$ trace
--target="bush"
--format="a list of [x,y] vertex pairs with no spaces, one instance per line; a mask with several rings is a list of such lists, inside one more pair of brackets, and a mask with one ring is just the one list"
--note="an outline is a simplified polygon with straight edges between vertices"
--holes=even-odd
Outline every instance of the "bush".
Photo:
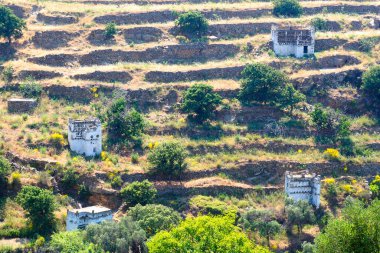
[[288,108],[290,109],[290,113],[292,113],[296,105],[299,103],[306,101],[306,96],[302,93],[300,91],[296,90],[292,84],[286,84],[284,88],[281,91],[279,101],[280,107],[284,108]]
[[143,205],[152,203],[153,201],[156,197],[157,191],[153,184],[147,180],[145,180],[141,182],[134,182],[129,184],[123,188],[120,192],[121,196],[126,203],[130,206],[134,206],[137,204],[141,204]]
[[314,27],[316,31],[326,31],[328,27],[327,25],[327,21],[324,19],[320,17],[316,17],[311,20],[311,23]]
[[84,234],[85,241],[92,243],[99,246],[104,252],[123,253],[130,252],[147,253],[145,242],[146,238],[145,232],[139,227],[137,223],[133,221],[130,217],[122,218],[120,222],[108,221],[103,222],[99,224],[93,224],[86,227]]
[[33,79],[34,78],[28,77],[26,80],[21,83],[19,88],[22,95],[27,98],[37,98],[41,96],[42,92],[42,86]]
[[104,36],[108,39],[113,38],[117,33],[117,28],[115,23],[113,22],[107,24],[104,32]]
[[326,158],[330,160],[339,160],[340,156],[340,154],[338,150],[336,149],[331,148],[327,148],[324,152],[325,153],[323,153]]
[[156,234],[157,232],[170,229],[174,226],[178,225],[181,219],[180,214],[171,208],[162,205],[152,204],[147,205],[143,206],[139,204],[134,207],[130,208],[128,212],[128,216],[132,217],[133,220],[137,222],[140,227],[145,230],[148,238]]
[[372,193],[372,196],[375,198],[379,198],[380,196],[380,175],[376,175],[374,180],[370,183],[370,189]]
[[50,135],[49,140],[50,144],[52,144],[55,148],[60,149],[64,146],[65,143],[63,135],[58,133],[54,133]]
[[0,37],[5,38],[7,39],[9,44],[11,43],[12,38],[13,38],[17,39],[22,37],[23,33],[22,32],[26,27],[26,22],[15,15],[11,9],[5,6],[0,6]]
[[150,164],[149,169],[151,173],[156,174],[171,176],[179,176],[187,167],[185,160],[187,156],[187,153],[184,148],[178,143],[172,142],[168,142],[159,145],[150,152],[147,159]]
[[1,79],[7,84],[11,83],[13,81],[14,75],[14,71],[13,66],[10,65],[10,66],[5,67],[3,71],[2,70],[2,74]]
[[11,166],[7,159],[1,156],[0,157],[0,196],[4,194],[7,188],[8,180],[7,176],[8,176],[10,172]]
[[79,186],[78,195],[80,200],[83,201],[87,201],[88,199],[91,195],[91,193],[88,187],[83,183]]
[[54,212],[56,208],[54,197],[51,191],[46,190],[35,186],[24,186],[18,194],[16,200],[23,208],[27,212],[27,216],[30,220],[32,224],[34,232],[44,235],[50,234],[56,230],[57,226],[56,219],[54,215]]
[[191,37],[193,36],[200,37],[205,34],[207,33],[208,27],[208,22],[204,16],[199,12],[195,11],[189,11],[191,12],[187,12],[180,15],[175,22],[176,27],[178,27],[181,34]]
[[282,88],[287,82],[286,76],[281,72],[271,67],[264,64],[258,63],[253,63],[255,64],[250,64],[245,67],[242,73],[241,88],[238,95],[241,102],[248,104],[255,102],[267,104],[268,103],[276,103],[280,97]]
[[380,115],[380,65],[379,65],[372,67],[366,71],[363,75],[362,82],[362,89],[366,97],[369,98],[369,102],[371,107],[376,110]]
[[303,10],[298,0],[274,0],[274,6],[273,13],[275,16],[292,17],[298,17],[302,15],[303,11]]
[[214,92],[212,86],[204,84],[196,84],[189,88],[188,88],[184,95],[183,101],[181,107],[184,112],[189,113],[189,117],[194,120],[201,123],[207,120],[213,116],[215,110],[221,103],[222,99],[220,95]]
[[84,250],[86,246],[84,239],[83,233],[80,231],[64,231],[66,232],[61,232],[53,234],[51,238],[51,240],[49,244],[49,249],[54,252],[66,253],[79,252],[84,252],[81,250]]
[[134,164],[138,164],[139,162],[139,155],[137,153],[133,153],[131,156],[131,162]]
[[61,183],[64,189],[68,190],[78,185],[79,176],[73,168],[68,168],[67,170],[63,171],[63,177],[62,175]]
[[21,174],[18,172],[13,172],[11,175],[11,183],[13,187],[20,187],[21,185]]
[[369,53],[375,47],[379,41],[379,39],[377,38],[364,38],[359,40],[359,48],[361,51]]
[[111,187],[114,188],[118,188],[122,186],[123,182],[123,181],[119,175],[114,176],[111,180]]

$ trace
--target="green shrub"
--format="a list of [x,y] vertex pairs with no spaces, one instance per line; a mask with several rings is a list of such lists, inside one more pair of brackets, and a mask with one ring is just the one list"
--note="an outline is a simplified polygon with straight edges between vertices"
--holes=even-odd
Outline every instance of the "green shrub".
[[362,83],[362,88],[364,95],[368,98],[370,107],[376,111],[376,112],[380,113],[380,65],[377,65],[370,68],[363,74]]
[[2,70],[2,74],[1,79],[7,84],[11,83],[13,81],[14,77],[14,71],[13,66],[10,65],[10,66],[5,67],[3,71]]
[[328,27],[327,22],[324,18],[318,17],[311,19],[311,23],[314,27],[316,31],[326,31]]
[[366,52],[371,52],[371,51],[376,45],[379,41],[379,39],[377,38],[364,38],[359,40],[359,47],[361,51]]
[[131,156],[131,162],[134,164],[138,164],[139,162],[139,155],[137,153],[133,153]]
[[5,6],[0,6],[0,36],[1,38],[5,38],[7,39],[9,44],[11,43],[12,38],[13,38],[17,39],[22,37],[23,33],[22,31],[26,28],[26,22],[15,15],[11,9]]
[[113,38],[117,33],[117,28],[115,23],[113,22],[107,24],[104,32],[104,36],[108,39]]
[[147,159],[150,164],[149,171],[154,174],[158,174],[166,176],[179,176],[187,167],[185,160],[187,156],[187,152],[185,150],[183,146],[178,143],[172,142],[168,142],[159,145],[152,150],[149,154]]
[[123,181],[119,175],[117,175],[113,177],[111,181],[111,184],[112,188],[118,188],[122,186],[123,182]]
[[141,182],[134,182],[129,184],[123,188],[120,192],[121,196],[126,203],[130,206],[134,206],[137,204],[141,204],[143,205],[152,203],[153,201],[156,197],[157,191],[153,184],[147,180],[145,180]]
[[302,15],[303,11],[303,10],[298,0],[274,0],[274,4],[273,13],[275,16],[292,17],[298,17]]
[[282,88],[288,81],[286,76],[282,72],[264,64],[258,63],[254,63],[246,66],[242,72],[241,87],[240,91],[238,96],[240,101],[246,104],[251,104],[252,102],[265,103],[263,104],[272,103],[276,103],[279,99],[281,94]]
[[42,92],[43,89],[41,85],[34,80],[33,78],[29,77],[27,79],[22,82],[21,83],[19,88],[22,95],[27,98],[38,98],[41,96]]
[[68,190],[72,188],[73,188],[78,185],[79,176],[73,168],[68,168],[67,170],[63,171],[62,180],[61,178],[61,183],[64,189]]
[[128,214],[134,221],[136,221],[141,228],[144,229],[148,237],[150,237],[160,231],[168,230],[174,226],[178,225],[181,219],[181,217],[178,212],[177,212],[171,208],[162,205],[156,204],[150,204],[143,206],[139,204],[129,209]]
[[209,119],[213,116],[215,110],[221,103],[222,99],[220,95],[214,92],[212,86],[204,84],[195,84],[186,90],[184,95],[183,100],[181,107],[184,112],[188,113],[190,118],[198,122],[203,122]]
[[205,34],[207,33],[208,27],[208,22],[204,16],[200,12],[194,11],[189,11],[191,12],[187,12],[180,15],[179,16],[175,22],[175,24],[178,28],[181,34],[191,37],[193,36],[200,37]]
[[79,186],[78,195],[80,200],[83,201],[87,201],[88,199],[91,195],[91,193],[88,187],[83,183]]
[[10,172],[11,166],[7,159],[1,156],[0,157],[0,196],[4,194],[7,188],[8,180],[7,176],[8,176]]

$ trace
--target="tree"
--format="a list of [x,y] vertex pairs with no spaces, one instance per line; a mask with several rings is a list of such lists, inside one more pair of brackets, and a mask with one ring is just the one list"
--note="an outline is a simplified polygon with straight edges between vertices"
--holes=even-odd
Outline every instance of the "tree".
[[212,117],[217,106],[221,104],[222,99],[220,95],[214,92],[212,86],[204,84],[195,84],[186,91],[184,95],[183,101],[181,107],[184,112],[189,113],[190,118],[192,118],[201,123],[208,119]]
[[287,220],[288,225],[290,228],[294,225],[296,225],[298,230],[298,234],[302,233],[302,230],[305,224],[313,224],[316,220],[312,206],[307,202],[303,200],[298,201],[294,201],[290,198],[287,202],[285,209]]
[[63,171],[62,175],[61,182],[62,185],[65,190],[68,190],[78,185],[79,176],[73,168],[68,168],[67,170]]
[[43,89],[41,85],[35,81],[32,77],[29,77],[24,80],[24,81],[20,83],[20,85],[19,89],[22,95],[27,98],[38,98],[41,96]]
[[245,213],[243,213],[239,221],[241,223],[244,230],[258,231],[261,236],[265,237],[267,241],[267,245],[270,246],[270,239],[274,236],[279,233],[281,229],[281,225],[276,221],[274,216],[272,212],[268,211],[256,210],[250,210]]
[[345,206],[342,210],[342,214],[340,218],[330,219],[327,225],[324,229],[322,233],[317,236],[315,240],[315,252],[320,253],[331,253],[350,252],[354,253],[375,252],[380,252],[380,200],[375,200],[366,208],[364,204],[360,201],[349,198],[345,201]]
[[90,242],[98,246],[106,252],[123,253],[147,253],[147,249],[145,244],[146,236],[144,230],[141,229],[136,222],[135,222],[129,217],[123,217],[120,222],[106,221],[99,224],[93,224],[86,227],[84,234],[85,241]]
[[115,23],[113,22],[107,24],[104,32],[104,36],[108,39],[110,39],[114,37],[117,33],[117,28]]
[[147,159],[150,164],[150,168],[149,169],[151,173],[156,174],[166,175],[173,176],[178,176],[188,167],[185,161],[187,153],[183,147],[179,143],[173,142],[168,142],[159,145],[150,152]]
[[247,236],[238,229],[238,227],[234,226],[235,217],[224,217],[218,216],[214,217],[208,216],[199,216],[195,218],[188,218],[178,226],[169,231],[162,231],[158,233],[149,240],[147,244],[150,253],[159,253],[176,252],[180,253],[191,252],[208,252],[229,253],[233,252],[240,253],[269,253],[269,250],[255,245],[249,240]]
[[123,188],[120,192],[121,195],[124,200],[128,205],[133,206],[139,203],[144,205],[147,204],[152,203],[156,196],[157,192],[157,191],[153,184],[147,180],[145,180],[141,182],[134,182],[129,184]]
[[373,109],[377,110],[378,113],[380,113],[379,106],[380,108],[380,65],[378,65],[373,67],[366,71],[363,75],[362,81],[363,85],[362,84],[362,89],[367,98],[369,99],[370,105]]
[[140,227],[145,230],[148,238],[154,235],[158,232],[164,230],[168,230],[174,226],[178,225],[181,219],[179,213],[172,209],[163,205],[157,204],[151,204],[143,206],[139,204],[129,209],[128,214],[133,220],[137,222]]
[[56,233],[52,235],[51,240],[49,244],[49,249],[53,251],[54,252],[66,253],[79,252],[87,247],[86,243],[84,241],[83,233],[80,231],[72,231],[68,232],[62,232]]
[[286,108],[290,108],[290,112],[292,113],[296,104],[306,101],[306,96],[302,93],[300,91],[296,90],[292,84],[286,84],[284,88],[281,91],[281,93],[279,101],[281,107]]
[[380,175],[376,175],[374,180],[370,183],[370,189],[372,193],[372,196],[375,198],[379,198],[380,196]]
[[26,28],[26,22],[16,16],[10,8],[4,6],[0,6],[0,37],[6,38],[7,39],[9,44],[11,44],[12,38],[16,39],[21,38],[23,34],[22,30]]
[[275,16],[292,17],[298,17],[302,15],[303,11],[303,10],[298,0],[274,0],[274,6],[273,13]]
[[11,166],[7,159],[2,156],[0,156],[0,196],[3,195],[7,188],[8,182],[8,178],[7,178],[10,172]]
[[176,19],[175,24],[178,28],[181,34],[182,34],[189,37],[193,36],[200,37],[206,33],[208,29],[208,22],[206,18],[200,12],[194,11],[190,11],[182,14]]
[[106,118],[108,126],[108,131],[110,135],[112,140],[116,142],[125,141],[131,141],[137,143],[141,143],[141,137],[144,132],[146,125],[145,121],[142,115],[134,109],[126,111],[126,107],[127,103],[125,98],[118,98],[112,102],[108,109],[106,113]]
[[311,20],[311,24],[313,25],[317,32],[318,31],[326,31],[328,27],[328,24],[326,19],[320,17],[316,17]]
[[47,190],[34,186],[24,186],[18,194],[17,197],[17,201],[23,208],[27,212],[27,216],[30,220],[32,224],[33,230],[43,235],[50,234],[56,230],[56,219],[54,215],[54,212],[56,208],[54,197],[51,191]]
[[281,72],[271,67],[264,64],[258,63],[253,63],[255,64],[250,64],[245,67],[242,73],[241,86],[239,93],[239,99],[244,103],[249,104],[253,102],[263,103],[265,104],[269,102],[273,103],[277,102],[279,97],[281,93],[281,88],[287,81],[286,76]]

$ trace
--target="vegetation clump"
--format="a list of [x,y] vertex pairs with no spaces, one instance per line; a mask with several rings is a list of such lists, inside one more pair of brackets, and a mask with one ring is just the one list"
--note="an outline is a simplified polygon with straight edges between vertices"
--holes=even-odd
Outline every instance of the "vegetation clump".
[[12,38],[17,39],[21,38],[23,34],[23,31],[26,27],[26,22],[15,15],[11,9],[5,6],[0,6],[0,37],[5,38],[7,39],[9,44],[11,44],[12,40]]
[[152,203],[153,201],[156,197],[157,191],[153,184],[147,180],[143,180],[145,181],[131,183],[124,187],[120,192],[121,195],[123,199],[128,205],[133,206],[138,204],[142,204],[143,205]]
[[176,28],[177,26],[180,32],[180,33],[188,37],[198,37],[198,38],[206,34],[208,30],[208,22],[206,18],[200,12],[196,11],[190,11],[179,15],[175,22]]
[[281,17],[298,17],[302,15],[303,11],[302,7],[299,2],[298,0],[274,0],[273,3],[274,3],[273,14],[276,16]]
[[369,103],[372,109],[376,112],[380,114],[380,66],[378,65],[373,67],[372,67],[363,74],[362,83],[363,81],[362,89],[364,93],[369,100]]
[[117,29],[116,24],[113,22],[107,24],[104,32],[104,37],[105,35],[106,39],[110,39],[114,38],[115,34],[116,35],[118,30]]

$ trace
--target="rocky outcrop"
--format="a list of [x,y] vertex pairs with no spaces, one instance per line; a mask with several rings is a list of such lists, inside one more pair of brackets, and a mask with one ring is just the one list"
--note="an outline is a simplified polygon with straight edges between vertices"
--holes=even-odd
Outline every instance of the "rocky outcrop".
[[66,15],[68,16],[62,15],[52,15],[40,13],[38,13],[37,17],[37,21],[41,22],[48,25],[60,25],[73,24],[78,22],[78,18],[76,16],[72,16]]
[[137,43],[144,42],[152,42],[159,41],[163,34],[162,30],[159,29],[154,27],[134,27],[136,28],[124,29],[123,31],[124,37],[127,42],[133,42]]
[[108,72],[102,71],[95,71],[95,72],[83,74],[74,75],[73,77],[74,79],[89,80],[93,80],[112,83],[118,82],[123,83],[127,83],[132,80],[132,76],[127,72],[117,71],[106,71]]
[[120,62],[131,62],[154,61],[160,62],[163,61],[169,62],[184,61],[204,61],[216,59],[222,59],[234,55],[239,51],[238,47],[232,44],[190,44],[186,45],[178,45],[160,46],[139,51],[105,50],[97,50],[80,57],[79,63],[84,66],[114,64]]
[[35,70],[23,70],[19,72],[18,77],[20,79],[24,79],[28,77],[31,77],[36,80],[49,79],[50,79],[63,76],[62,74],[54,71]]
[[75,62],[77,60],[77,56],[70,54],[54,54],[52,55],[48,55],[40,57],[36,57],[28,58],[28,61],[38,64],[43,65],[59,67],[63,67],[72,66]]
[[64,31],[45,31],[41,32],[38,32],[33,36],[32,41],[35,47],[39,48],[48,49],[54,49],[67,46],[69,41],[78,36],[79,36],[79,32],[73,33],[72,33]]

